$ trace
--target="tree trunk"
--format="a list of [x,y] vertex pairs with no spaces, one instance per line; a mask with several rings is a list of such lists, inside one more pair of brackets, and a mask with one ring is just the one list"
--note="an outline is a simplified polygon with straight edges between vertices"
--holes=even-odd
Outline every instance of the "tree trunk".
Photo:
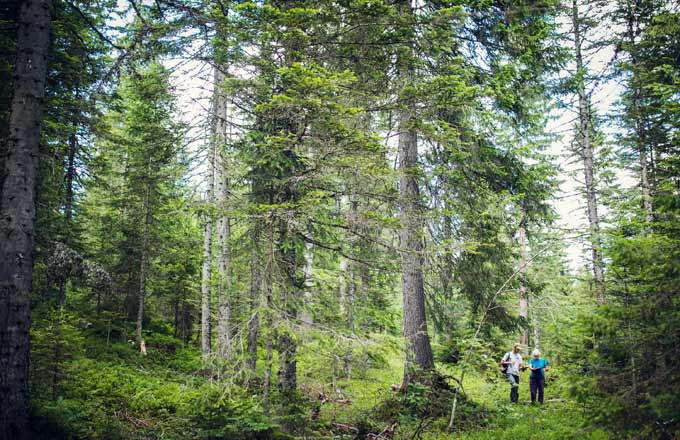
[[[435,367],[427,328],[422,267],[423,257],[422,231],[420,197],[418,182],[418,154],[417,135],[413,126],[414,119],[413,102],[402,98],[397,115],[399,137],[398,141],[399,153],[399,200],[401,231],[400,238],[400,249],[402,265],[403,307],[403,335],[407,342],[405,361],[405,382],[410,376],[414,365],[426,371]],[[400,53],[398,59],[398,90],[403,90],[411,83],[413,72],[413,50],[410,46],[408,54]],[[413,15],[409,0],[401,0],[400,12],[402,16],[409,19]]]
[[312,306],[311,301],[312,274],[313,268],[313,257],[314,255],[312,243],[305,243],[304,260],[305,260],[304,271],[304,284],[302,309],[300,315],[300,321],[303,326],[308,327],[313,324],[313,318],[310,312]]
[[[372,306],[371,299],[371,276],[369,266],[362,262],[359,266],[360,290],[362,307],[366,308]],[[365,313],[362,319],[357,323],[358,327],[362,328],[366,328],[370,322]]]
[[211,353],[211,295],[212,273],[212,250],[213,228],[213,216],[211,211],[214,203],[215,157],[215,149],[214,142],[211,142],[210,148],[208,154],[208,187],[206,193],[206,203],[208,210],[205,220],[203,235],[203,254],[202,269],[201,292],[201,348],[203,360],[207,360]]
[[[70,134],[68,143],[69,145],[67,159],[67,166],[65,176],[65,184],[64,213],[64,220],[66,231],[66,236],[65,240],[69,246],[69,242],[72,235],[71,224],[73,209],[73,202],[74,192],[73,185],[76,175],[76,167],[75,162],[78,151],[77,132],[79,121],[79,115],[77,111],[73,116],[72,125],[72,131]],[[76,95],[76,100],[78,100],[80,94],[77,90]],[[64,303],[63,300],[59,302]]]
[[524,326],[521,333],[520,342],[523,347],[528,347],[529,341],[529,330],[527,325],[529,313],[528,295],[527,280],[526,281],[528,255],[527,250],[527,237],[525,225],[523,220],[519,227],[518,238],[520,249],[520,278],[519,301],[519,316],[524,319]]
[[248,322],[248,328],[247,351],[248,351],[247,364],[249,369],[254,372],[256,370],[259,327],[259,307],[261,286],[262,282],[261,277],[259,244],[260,234],[259,223],[256,219],[254,227],[252,239],[251,258],[250,264],[251,266],[251,278],[249,307],[250,311],[250,318]]
[[[282,295],[282,302],[283,308],[286,314],[285,319],[289,321],[289,325],[278,332],[278,339],[277,344],[279,356],[278,384],[280,391],[284,396],[289,395],[294,392],[297,386],[297,365],[296,361],[297,341],[293,334],[291,327],[295,325],[297,314],[298,287],[296,278],[297,276],[297,254],[293,247],[279,250],[283,267],[284,283]],[[283,241],[287,232],[287,228],[282,219],[280,228]]]
[[[69,137],[68,143],[67,164],[65,176],[64,220],[65,233],[64,238],[64,242],[67,246],[71,246],[72,227],[71,223],[73,206],[73,183],[76,175],[75,160],[78,146],[77,139],[78,117],[78,110],[75,110],[73,115],[72,124],[72,131]],[[59,289],[57,305],[59,315],[55,325],[53,370],[52,375],[52,393],[55,401],[58,395],[58,385],[60,373],[61,351],[61,330],[63,310],[65,302],[66,286],[68,279],[67,274],[62,274],[59,283]],[[76,99],[79,99],[79,92],[76,88]]]
[[229,166],[226,150],[228,124],[227,117],[227,100],[223,90],[224,74],[216,67],[215,72],[214,96],[215,102],[215,143],[216,151],[215,155],[216,173],[216,201],[218,209],[217,230],[219,304],[218,305],[218,356],[223,359],[230,359],[232,352],[231,315],[231,294],[230,271],[231,256],[230,249],[230,220],[228,214],[228,195],[229,189],[228,170]]
[[138,304],[136,326],[136,340],[141,354],[146,354],[146,349],[144,340],[142,334],[143,327],[144,305],[145,298],[148,260],[149,236],[149,230],[151,218],[151,209],[150,205],[151,189],[150,183],[147,186],[143,202],[144,221],[143,228],[142,245],[140,263],[140,273],[138,297]]
[[[637,135],[636,143],[639,154],[640,174],[640,183],[643,207],[646,222],[650,224],[653,220],[652,191],[649,176],[649,163],[647,155],[645,119],[642,103],[643,97],[640,81],[637,77],[637,71],[638,67],[636,54],[631,51],[631,62],[633,70],[632,82],[634,82],[633,111],[636,135]],[[633,49],[636,46],[635,37],[639,31],[639,27],[636,27],[635,13],[634,9],[636,5],[629,5],[630,9],[629,12],[627,34],[628,42]]]
[[30,324],[29,301],[32,286],[37,184],[39,165],[42,112],[51,22],[51,1],[27,0],[22,2],[17,34],[17,54],[14,76],[14,94],[10,106],[9,135],[5,149],[4,178],[0,192],[0,306],[0,438],[20,439],[29,438],[27,401],[28,391],[29,333]]
[[274,338],[273,315],[273,263],[273,224],[270,218],[269,225],[267,263],[265,280],[266,302],[266,323],[267,327],[266,348],[266,360],[263,385],[263,398],[265,409],[265,413],[269,414],[271,382],[273,362],[273,342]]
[[636,85],[634,99],[634,109],[637,140],[636,140],[639,153],[640,173],[640,182],[643,205],[643,209],[645,213],[645,221],[650,224],[653,220],[653,215],[652,194],[651,185],[649,177],[649,171],[650,165],[647,157],[646,134],[643,112],[641,103],[642,101],[642,93],[640,85]]
[[341,256],[340,267],[339,266],[340,276],[339,283],[338,302],[340,315],[344,317],[346,314],[347,294],[348,286],[347,279],[348,281],[348,274],[349,262],[347,258]]
[[[591,115],[589,98],[585,89],[584,79],[580,78],[578,84],[578,91],[579,138],[584,167],[585,181],[591,250],[591,260],[597,300],[600,304],[605,302],[604,277],[599,234],[600,230],[597,206],[597,198],[594,177],[593,148],[591,140]],[[582,55],[582,38],[580,28],[582,18],[580,18],[577,0],[573,0],[572,7],[572,15],[577,75],[583,75],[585,71]]]

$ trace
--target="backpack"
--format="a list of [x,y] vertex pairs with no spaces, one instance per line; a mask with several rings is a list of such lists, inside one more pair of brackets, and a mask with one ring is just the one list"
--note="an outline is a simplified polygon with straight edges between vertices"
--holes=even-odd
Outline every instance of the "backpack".
[[508,365],[503,365],[502,362],[506,362],[509,358],[510,356],[510,352],[507,352],[503,357],[501,361],[500,368],[501,373],[505,374],[507,373]]

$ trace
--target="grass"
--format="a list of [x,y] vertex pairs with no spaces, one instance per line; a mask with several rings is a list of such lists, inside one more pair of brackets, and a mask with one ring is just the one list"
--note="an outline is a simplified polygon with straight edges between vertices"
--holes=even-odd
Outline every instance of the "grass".
[[[457,408],[458,418],[465,418],[471,411],[482,415],[484,421],[462,424],[463,428],[447,433],[448,416],[427,421],[418,438],[430,440],[446,439],[481,440],[506,438],[534,440],[569,439],[581,439],[602,440],[612,438],[606,431],[589,427],[584,409],[566,397],[565,384],[560,382],[558,369],[553,373],[548,372],[548,382],[545,392],[546,404],[531,406],[528,379],[528,372],[522,375],[520,386],[520,404],[509,403],[509,386],[500,375],[494,372],[482,373],[468,370],[463,386],[465,397]],[[337,380],[336,385],[347,402],[340,404],[327,403],[322,407],[321,418],[330,424],[331,420],[350,425],[357,423],[383,401],[393,395],[392,384],[400,384],[403,366],[401,356],[395,352],[382,367],[366,371],[358,378]],[[402,419],[395,433],[395,439],[413,439],[419,420]],[[438,369],[445,374],[459,376],[461,372],[449,366],[439,365]],[[381,421],[374,421],[379,426]]]
[[[97,337],[84,338],[82,346],[88,348],[77,352],[64,365],[65,376],[60,385],[62,398],[52,400],[38,370],[34,378],[33,397],[36,412],[46,438],[93,438],[97,439],[138,438],[221,438],[229,432],[265,432],[278,424],[278,419],[264,418],[258,396],[229,381],[212,381],[201,374],[200,352],[194,348],[162,349],[174,342],[159,335],[149,335],[149,355],[142,358],[130,344],[122,342],[103,345]],[[537,407],[529,405],[528,373],[523,375],[520,386],[520,405],[509,404],[509,386],[497,372],[467,371],[463,386],[464,392],[457,408],[456,431],[447,433],[448,414],[433,420],[401,413],[400,401],[415,398],[394,393],[392,386],[400,384],[403,372],[403,360],[398,344],[386,340],[352,353],[354,361],[351,378],[342,377],[343,362],[335,353],[338,346],[330,339],[316,338],[301,345],[298,354],[298,375],[303,404],[295,424],[307,429],[308,438],[344,435],[351,439],[356,426],[377,433],[391,424],[375,409],[393,405],[390,417],[399,422],[394,433],[394,439],[450,439],[479,440],[504,438],[521,439],[584,439],[601,440],[611,438],[606,432],[588,427],[586,413],[567,398],[557,370],[548,374],[545,406]],[[438,365],[438,370],[447,375],[460,377],[458,367]],[[440,406],[448,407],[449,402],[439,400]]]

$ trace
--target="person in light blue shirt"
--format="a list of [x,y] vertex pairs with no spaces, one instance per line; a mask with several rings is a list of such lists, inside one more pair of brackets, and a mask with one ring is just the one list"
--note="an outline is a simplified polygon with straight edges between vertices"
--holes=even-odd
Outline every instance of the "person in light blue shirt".
[[544,399],[545,371],[548,369],[548,362],[541,357],[541,353],[538,349],[534,349],[530,361],[529,369],[531,370],[530,381],[531,402],[534,404],[538,393],[538,402],[543,405]]

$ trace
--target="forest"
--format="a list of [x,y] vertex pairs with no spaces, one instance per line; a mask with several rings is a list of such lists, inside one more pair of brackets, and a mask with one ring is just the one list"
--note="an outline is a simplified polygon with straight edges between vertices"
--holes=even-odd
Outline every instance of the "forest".
[[538,439],[680,439],[680,2],[672,0],[5,0],[0,3],[0,440],[95,439]]

